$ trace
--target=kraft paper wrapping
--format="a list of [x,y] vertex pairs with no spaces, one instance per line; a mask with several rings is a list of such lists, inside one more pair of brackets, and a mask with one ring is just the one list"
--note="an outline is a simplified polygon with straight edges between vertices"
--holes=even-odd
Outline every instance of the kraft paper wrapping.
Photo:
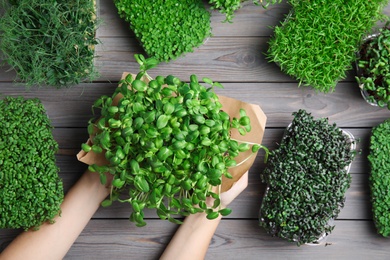
[[[232,138],[245,142],[261,144],[264,134],[266,122],[267,118],[260,106],[243,102],[236,99],[218,95],[220,101],[222,105],[222,109],[229,114],[231,118],[235,117],[237,118],[241,117],[239,113],[240,109],[244,109],[251,120],[251,124],[252,128],[250,132],[243,136],[235,129],[232,130],[231,135]],[[241,153],[235,159],[239,166],[230,168],[229,171],[233,177],[232,180],[223,176],[222,183],[221,192],[229,190],[236,181],[240,179],[243,174],[251,168],[256,158],[257,153],[252,155],[249,159],[243,162],[246,158],[250,156],[252,152],[251,149],[249,151]],[[92,151],[87,153],[82,150],[77,155],[77,159],[82,162],[89,165],[93,164],[102,165],[108,164],[104,152],[99,154]],[[113,100],[113,104],[117,104],[121,97],[119,93]],[[124,72],[121,79],[124,79],[129,73]],[[91,146],[91,136],[86,142]]]

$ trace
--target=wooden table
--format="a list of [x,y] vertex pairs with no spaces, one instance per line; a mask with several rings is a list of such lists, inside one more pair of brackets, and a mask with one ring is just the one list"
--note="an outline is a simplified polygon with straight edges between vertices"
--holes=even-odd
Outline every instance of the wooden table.
[[[352,166],[352,184],[346,195],[346,203],[335,223],[336,227],[327,240],[326,246],[297,246],[280,239],[271,237],[258,224],[258,212],[265,187],[259,176],[264,169],[263,152],[259,154],[250,172],[249,186],[232,204],[233,213],[223,219],[214,236],[207,254],[208,259],[388,259],[390,253],[389,240],[377,235],[372,220],[368,181],[369,169],[366,157],[370,131],[372,127],[390,117],[390,111],[370,106],[362,98],[354,78],[355,72],[351,71],[347,79],[337,85],[335,92],[328,94],[317,93],[311,88],[299,87],[296,81],[282,73],[275,64],[267,62],[264,53],[267,49],[267,42],[273,30],[268,27],[278,24],[289,10],[288,4],[273,5],[266,10],[247,1],[237,13],[232,24],[221,22],[225,17],[214,11],[212,17],[213,35],[204,45],[183,57],[169,63],[163,63],[149,73],[153,76],[173,74],[186,81],[192,73],[202,77],[209,77],[222,83],[226,87],[218,93],[261,106],[268,118],[263,144],[272,149],[281,138],[284,129],[292,120],[291,114],[302,107],[317,117],[328,117],[330,122],[348,130],[357,138],[361,139],[357,147],[363,151],[355,159]],[[27,90],[22,86],[13,83],[15,73],[3,67],[0,72],[1,94],[14,96],[37,97],[41,99],[55,128],[54,135],[60,146],[57,160],[66,191],[70,188],[87,167],[76,160],[76,154],[87,137],[86,124],[92,116],[91,105],[100,95],[111,95],[123,71],[137,72],[139,68],[132,55],[143,52],[126,23],[119,18],[112,1],[98,1],[99,15],[103,22],[97,34],[102,43],[98,46],[96,63],[101,74],[100,79],[90,84],[83,84],[63,90],[36,88]],[[179,226],[157,218],[153,211],[147,213],[147,226],[139,229],[127,220],[131,210],[128,205],[116,203],[109,208],[99,209],[68,253],[65,259],[157,259]],[[21,230],[0,230],[0,252]],[[386,14],[390,14],[390,5],[386,10]]]

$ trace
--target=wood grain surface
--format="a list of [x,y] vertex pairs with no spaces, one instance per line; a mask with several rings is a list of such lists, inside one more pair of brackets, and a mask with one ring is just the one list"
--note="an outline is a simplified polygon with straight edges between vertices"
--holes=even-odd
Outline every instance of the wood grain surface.
[[[260,177],[265,166],[263,152],[259,153],[250,172],[248,188],[231,204],[234,213],[223,219],[213,239],[206,257],[210,259],[388,259],[390,254],[389,240],[377,235],[373,224],[368,183],[369,169],[367,158],[370,132],[372,127],[390,117],[390,110],[369,106],[362,98],[354,78],[355,70],[348,71],[348,77],[340,82],[333,93],[318,93],[310,87],[298,86],[298,82],[282,73],[276,65],[267,61],[265,54],[269,37],[273,34],[272,26],[278,25],[291,8],[287,3],[270,6],[267,10],[248,1],[237,11],[232,23],[222,23],[224,15],[212,10],[211,26],[213,34],[202,46],[174,61],[161,64],[150,72],[151,76],[172,74],[187,82],[192,73],[221,82],[225,86],[216,93],[259,105],[268,117],[263,144],[273,150],[280,141],[285,127],[291,122],[294,110],[305,109],[317,117],[327,117],[329,121],[351,132],[357,140],[358,153],[351,167],[352,183],[347,192],[345,205],[335,222],[336,227],[326,241],[327,245],[315,246],[297,246],[277,238],[271,237],[258,225],[258,214],[265,187]],[[86,127],[89,119],[93,117],[91,105],[99,96],[112,94],[123,71],[137,73],[139,67],[132,55],[143,52],[129,27],[117,14],[113,1],[99,0],[98,5],[98,15],[102,22],[97,34],[101,42],[97,49],[96,65],[101,75],[96,81],[61,90],[33,87],[27,90],[22,84],[16,83],[16,73],[7,66],[0,67],[0,94],[7,96],[37,97],[41,99],[54,126],[53,134],[59,145],[57,161],[66,192],[74,184],[87,166],[77,161],[76,156],[81,144],[88,138]],[[115,203],[110,208],[100,208],[72,247],[65,259],[158,259],[178,226],[158,219],[154,211],[146,211],[147,227],[137,228],[128,219],[131,212],[128,204]],[[0,252],[21,230],[0,230]],[[390,16],[390,5],[384,11]]]

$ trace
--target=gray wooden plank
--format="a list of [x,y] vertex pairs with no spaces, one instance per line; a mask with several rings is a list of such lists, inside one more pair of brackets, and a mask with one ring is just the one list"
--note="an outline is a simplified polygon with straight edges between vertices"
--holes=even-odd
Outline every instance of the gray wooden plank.
[[92,103],[98,98],[103,95],[112,95],[118,84],[106,83],[82,84],[65,89],[42,88],[34,87],[27,89],[23,86],[9,83],[0,83],[0,93],[4,96],[22,96],[26,98],[38,98],[41,100],[54,127],[87,127],[88,120],[94,116],[92,113]]
[[[370,197],[368,183],[368,174],[352,174],[352,182],[351,186],[346,193],[346,200],[345,205],[339,214],[338,219],[343,220],[372,220]],[[230,206],[233,211],[227,218],[238,219],[247,218],[257,220],[262,198],[265,190],[265,184],[262,183],[259,176],[260,172],[250,171],[249,184],[246,190],[242,192]],[[131,213],[131,205],[124,203],[114,202],[112,206],[105,208],[100,208],[94,216],[94,218],[104,219],[109,218],[115,218],[128,219]],[[64,185],[65,189],[69,189],[73,183],[77,180],[79,175],[66,175],[62,174],[60,175],[64,180]],[[145,216],[149,218],[158,218],[154,209],[145,210]]]
[[[181,57],[168,63],[162,63],[151,73],[166,74],[174,74],[180,77],[188,78],[192,74],[196,74],[202,77],[206,76],[221,82],[241,82],[282,81],[292,82],[296,81],[280,71],[274,63],[269,63],[264,54],[267,49],[267,44],[268,38],[264,37],[211,37],[203,45],[198,48],[194,49],[194,52],[185,54]],[[103,79],[111,79],[119,77],[121,72],[125,70],[137,71],[138,67],[134,60],[134,54],[143,52],[135,39],[127,37],[118,37],[114,38],[101,38],[102,44],[96,48],[97,52],[96,66],[101,73]]]
[[[299,247],[282,239],[271,237],[259,226],[257,220],[236,220],[224,219],[220,224],[212,240],[205,259],[341,259],[387,259],[390,252],[388,245],[389,240],[377,235],[371,221],[336,221],[334,231],[328,236],[326,245],[314,246],[303,245]],[[65,259],[158,259],[178,226],[167,222],[163,225],[160,220],[151,220],[146,227],[136,228],[126,220],[91,220],[85,229],[72,246]],[[0,233],[0,249],[4,248],[15,236],[18,232],[8,230]]]
[[[151,70],[151,75],[165,75],[173,74],[181,78],[189,78],[190,74],[195,74],[201,77],[209,77],[216,81],[223,82],[296,82],[296,80],[281,71],[279,67],[274,63],[270,63],[267,59],[266,55],[269,37],[210,37],[204,44],[179,58],[168,63],[160,63],[157,68]],[[96,50],[97,52],[96,65],[101,74],[101,80],[114,80],[120,76],[122,71],[138,71],[138,65],[135,61],[134,54],[145,53],[139,45],[136,39],[128,37],[117,37],[115,38],[101,38],[102,44],[97,46]],[[355,70],[347,71],[347,77],[344,81],[355,81]]]
[[376,234],[372,222],[368,221],[355,222],[351,221],[336,221],[334,230],[330,236],[326,239],[327,245],[313,246],[304,245],[300,247],[277,238],[271,237],[264,232],[263,229],[257,226],[257,221],[245,221],[238,223],[227,221],[222,222],[218,229],[208,250],[207,259],[310,259],[386,259],[390,250],[387,246],[388,240],[381,237]]
[[[311,88],[299,87],[293,83],[224,83],[225,88],[215,90],[218,94],[227,96],[260,106],[267,116],[267,127],[285,127],[292,121],[292,113],[300,109],[305,109],[316,117],[328,117],[330,122],[335,123],[341,127],[372,127],[390,117],[390,110],[374,107],[367,104],[362,98],[356,83],[340,83],[334,92],[329,94],[317,93]],[[0,92],[5,96],[23,96],[27,98],[40,98],[47,110],[54,127],[86,127],[89,119],[93,117],[91,107],[94,101],[102,95],[112,95],[117,85],[113,83],[103,83],[83,84],[67,89],[60,90],[45,88],[27,90],[22,86],[15,86],[10,83],[1,83]]]
[[[3,83],[1,82],[13,82],[16,78],[16,72],[13,70],[11,68],[8,64],[3,64],[3,62],[0,58],[0,89]],[[2,55],[1,53],[0,51],[0,55]]]
[[[369,167],[366,159],[370,129],[390,116],[390,111],[369,106],[362,99],[353,78],[355,71],[350,71],[347,80],[338,84],[334,93],[325,94],[316,92],[310,88],[298,87],[295,80],[283,74],[276,65],[267,62],[263,53],[267,51],[267,43],[273,29],[269,27],[279,23],[290,8],[287,4],[275,5],[266,10],[254,6],[250,0],[236,14],[232,24],[220,23],[225,17],[213,10],[212,19],[213,35],[204,45],[183,57],[169,63],[163,63],[149,73],[153,76],[174,74],[186,81],[193,72],[202,77],[206,76],[224,83],[225,89],[216,91],[221,94],[260,105],[269,118],[263,144],[272,149],[283,135],[283,128],[291,122],[291,113],[300,108],[308,110],[316,117],[329,117],[329,121],[349,130],[362,141],[357,146],[363,152],[357,155],[352,165],[352,184],[346,195],[346,203],[338,218],[334,232],[328,239],[329,247],[297,247],[279,239],[270,237],[258,226],[257,219],[265,186],[260,179],[260,173],[264,170],[263,153],[259,154],[251,170],[248,188],[232,203],[233,213],[223,220],[214,237],[206,259],[314,259],[386,259],[390,251],[387,246],[388,240],[377,235],[373,227],[368,182]],[[98,1],[99,15],[103,23],[97,33],[103,43],[97,47],[96,65],[103,76],[94,84],[85,84],[62,90],[33,88],[29,90],[11,83],[15,77],[15,72],[6,67],[0,67],[0,93],[4,95],[37,97],[42,100],[55,127],[53,133],[60,146],[57,161],[66,192],[75,183],[87,166],[76,160],[75,154],[79,151],[80,143],[87,139],[86,124],[92,116],[91,105],[100,95],[111,95],[123,71],[135,72],[139,69],[132,55],[144,52],[125,23],[117,14],[112,1]],[[130,213],[130,206],[114,202],[112,207],[99,209],[65,259],[157,259],[178,226],[159,220],[153,210],[146,211],[149,226],[139,229],[127,220]],[[0,230],[0,252],[20,231],[16,230]],[[390,5],[385,8],[385,14],[390,15]]]
[[[334,231],[327,239],[327,246],[305,246],[300,247],[280,239],[271,237],[258,225],[257,221],[245,220],[223,220],[214,235],[205,259],[313,259],[314,254],[316,259],[385,259],[388,255],[390,250],[387,246],[388,240],[376,235],[371,221],[356,222],[346,221],[336,221]],[[99,247],[99,237],[103,243],[113,236],[115,243],[109,245],[112,251],[106,252],[107,256],[112,253],[115,259],[124,259],[134,252],[138,255],[133,255],[134,259],[157,259],[165,247],[176,227],[170,224],[160,225],[153,223],[153,227],[146,230],[128,229],[124,229],[122,225],[127,226],[125,222],[116,224],[118,228],[110,226],[107,231],[101,223],[97,223],[93,227],[89,226],[95,233],[89,233],[87,237],[81,236],[76,242],[65,259],[77,259],[91,255],[94,249],[101,251]],[[106,257],[99,254],[100,260]],[[87,243],[88,248],[84,248]]]

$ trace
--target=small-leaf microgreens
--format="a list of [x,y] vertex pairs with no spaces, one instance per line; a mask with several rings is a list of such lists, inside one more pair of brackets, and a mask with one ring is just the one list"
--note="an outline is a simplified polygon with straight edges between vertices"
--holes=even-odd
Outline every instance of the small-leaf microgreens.
[[203,43],[205,39],[211,35],[210,18],[210,12],[207,11],[202,1],[196,0],[186,0],[182,1],[166,0],[143,1],[137,0],[114,0],[115,4],[118,10],[119,16],[129,22],[131,29],[149,57],[153,57],[160,61],[168,61],[176,58],[187,52],[192,52],[194,48],[199,46]]
[[379,29],[377,36],[373,36],[363,43],[359,53],[358,64],[361,74],[356,77],[359,84],[361,84],[363,90],[368,92],[368,101],[377,104],[381,107],[386,107],[390,110],[390,28],[388,22],[387,25]]
[[384,0],[369,1],[363,0],[358,0],[348,3],[342,0],[328,1],[324,0],[310,1],[290,0],[289,2],[293,7],[290,13],[280,26],[274,27],[274,35],[270,40],[267,55],[269,60],[278,64],[283,72],[297,79],[300,84],[311,86],[317,90],[325,93],[333,91],[338,81],[346,77],[346,72],[352,68],[352,64],[355,59],[359,44],[364,34],[372,28],[376,22],[384,17],[382,10],[388,1]]
[[299,245],[316,241],[321,235],[330,233],[334,227],[329,221],[337,216],[344,204],[346,191],[349,187],[351,182],[351,175],[346,171],[355,156],[355,151],[351,148],[353,140],[342,132],[335,124],[331,125],[326,118],[316,120],[304,110],[293,113],[294,117],[291,125],[287,129],[278,148],[270,152],[268,162],[261,177],[268,187],[261,206],[260,226],[264,227],[268,233],[295,242]]
[[95,79],[98,75],[93,62],[95,45],[99,43],[95,36],[97,25],[94,2],[90,0],[53,1],[49,0],[21,0],[17,1],[2,1],[6,9],[0,20],[0,31],[1,35],[0,46],[5,61],[16,70],[18,76],[27,86],[38,85],[45,85],[54,86],[58,88],[77,84],[82,81]]
[[0,101],[0,121],[2,125],[0,129],[0,229],[7,228],[22,228],[26,230],[32,227],[37,228],[44,222],[53,220],[60,212],[60,206],[64,197],[62,182],[58,175],[59,170],[56,164],[55,156],[58,146],[52,135],[52,127],[42,104],[39,99],[30,99],[6,97]]
[[[145,71],[157,64],[155,59],[146,59],[141,55],[137,55],[136,59],[140,64],[141,69],[135,78],[130,74],[120,82],[112,97],[101,96],[92,107],[101,111],[101,116],[97,121],[91,119],[88,129],[92,137],[93,146],[82,144],[83,151],[105,151],[105,157],[110,164],[104,166],[90,165],[89,170],[100,173],[103,183],[107,182],[104,173],[108,172],[113,175],[111,198],[103,202],[104,206],[111,205],[112,201],[128,202],[133,206],[130,218],[138,226],[144,226],[144,208],[155,208],[159,217],[175,223],[181,223],[174,215],[187,215],[204,211],[210,219],[229,214],[231,210],[221,208],[218,189],[222,181],[222,176],[231,178],[228,168],[238,165],[234,158],[240,153],[252,149],[253,153],[263,146],[234,140],[230,137],[231,130],[235,128],[241,129],[240,133],[244,134],[250,131],[250,120],[244,110],[240,110],[241,118],[232,118],[222,110],[222,105],[214,91],[214,87],[221,87],[220,83],[204,78],[209,87],[202,86],[196,75],[192,75],[187,83],[174,76],[158,76],[153,80]],[[213,205],[206,205],[206,197],[211,197],[216,200]],[[112,102],[119,97],[120,97],[117,103]],[[127,195],[123,195],[124,190]]]
[[374,222],[378,233],[386,237],[390,236],[390,196],[388,190],[390,183],[390,158],[389,154],[390,132],[390,120],[386,120],[372,129],[370,140],[370,146],[368,158],[370,165],[370,175],[369,179],[371,194],[373,217]]

